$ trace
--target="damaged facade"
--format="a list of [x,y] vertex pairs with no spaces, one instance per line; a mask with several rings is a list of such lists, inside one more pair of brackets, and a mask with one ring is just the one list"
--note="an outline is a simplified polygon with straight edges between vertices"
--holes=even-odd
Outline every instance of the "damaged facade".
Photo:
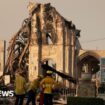
[[93,80],[96,80],[96,82],[99,78],[100,80],[102,75],[101,75],[97,73],[101,72],[101,59],[104,58],[105,58],[105,50],[86,50],[82,49],[79,51],[78,60],[78,78],[82,77],[81,76],[82,71],[83,73],[83,67],[84,65],[88,65],[87,68],[88,68],[88,72],[92,74]]
[[0,76],[4,75],[3,74],[4,67],[5,65],[4,66],[5,62],[5,52],[6,42],[4,40],[0,40]]
[[41,65],[42,62],[52,66],[53,67],[62,72],[68,74],[73,77],[77,77],[76,71],[77,69],[77,64],[76,66],[78,51],[80,47],[79,40],[78,42],[78,38],[80,35],[80,30],[77,30],[74,24],[70,21],[68,21],[59,14],[54,7],[51,6],[50,3],[46,4],[41,4],[29,3],[28,9],[29,11],[29,18],[25,19],[20,29],[12,38],[9,45],[8,52],[8,58],[6,64],[5,73],[9,73],[13,74],[16,70],[17,67],[21,67],[25,72],[29,80],[32,80],[37,77],[38,74],[44,74],[45,72],[46,71],[42,70]]

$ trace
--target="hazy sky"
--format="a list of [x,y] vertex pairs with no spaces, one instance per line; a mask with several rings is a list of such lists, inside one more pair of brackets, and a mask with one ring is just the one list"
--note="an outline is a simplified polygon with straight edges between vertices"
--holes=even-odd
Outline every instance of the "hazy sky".
[[8,41],[19,29],[21,26],[23,20],[29,16],[28,13],[27,6],[29,2],[29,1],[45,3],[50,2],[57,10],[61,15],[67,19],[72,21],[76,26],[77,28],[81,30],[81,37],[79,38],[83,49],[100,49],[104,50],[105,48],[105,0],[0,0],[0,39]]

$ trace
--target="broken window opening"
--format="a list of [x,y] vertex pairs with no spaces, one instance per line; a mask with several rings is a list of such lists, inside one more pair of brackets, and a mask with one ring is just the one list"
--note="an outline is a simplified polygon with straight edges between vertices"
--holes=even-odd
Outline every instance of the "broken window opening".
[[51,33],[46,33],[46,42],[49,46],[49,44],[53,44],[52,38],[51,35],[52,37]]

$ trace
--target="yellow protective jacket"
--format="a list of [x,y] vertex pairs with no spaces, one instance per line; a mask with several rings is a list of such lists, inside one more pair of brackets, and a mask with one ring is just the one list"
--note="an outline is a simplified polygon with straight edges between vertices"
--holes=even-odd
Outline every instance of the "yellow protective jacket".
[[44,89],[44,93],[46,93],[51,94],[52,92],[53,87],[54,89],[55,81],[52,77],[48,76],[44,78],[40,83],[40,84],[43,88]]
[[16,95],[21,95],[25,94],[26,90],[25,88],[26,86],[26,82],[25,78],[20,75],[21,74],[16,74],[15,77],[15,85],[14,83],[15,87],[15,91]]
[[35,93],[36,89],[38,89],[39,85],[39,83],[38,79],[34,79],[30,84],[27,91],[33,90]]

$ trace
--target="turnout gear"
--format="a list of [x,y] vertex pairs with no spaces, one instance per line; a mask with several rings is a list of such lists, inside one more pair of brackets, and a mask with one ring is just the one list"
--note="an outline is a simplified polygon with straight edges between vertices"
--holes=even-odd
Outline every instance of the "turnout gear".
[[28,91],[33,90],[35,93],[36,89],[38,89],[39,85],[39,81],[36,79],[32,81],[29,86]]
[[25,94],[26,90],[25,88],[26,86],[26,82],[24,77],[23,77],[18,73],[17,72],[15,79],[15,85],[14,83],[15,87],[15,93],[18,95]]
[[54,87],[55,82],[53,78],[49,76],[46,77],[42,80],[40,84],[43,88],[44,89],[44,93],[52,93],[52,90]]
[[55,81],[51,76],[52,72],[47,71],[48,74],[47,75],[41,82],[40,84],[43,89],[44,95],[44,105],[53,105],[52,100],[53,96],[52,91],[54,88]]
[[26,91],[25,86],[26,88],[26,83],[25,79],[22,75],[22,73],[17,72],[15,76],[15,85],[14,83],[15,87],[15,94],[16,98],[15,105],[23,105],[23,102]]

